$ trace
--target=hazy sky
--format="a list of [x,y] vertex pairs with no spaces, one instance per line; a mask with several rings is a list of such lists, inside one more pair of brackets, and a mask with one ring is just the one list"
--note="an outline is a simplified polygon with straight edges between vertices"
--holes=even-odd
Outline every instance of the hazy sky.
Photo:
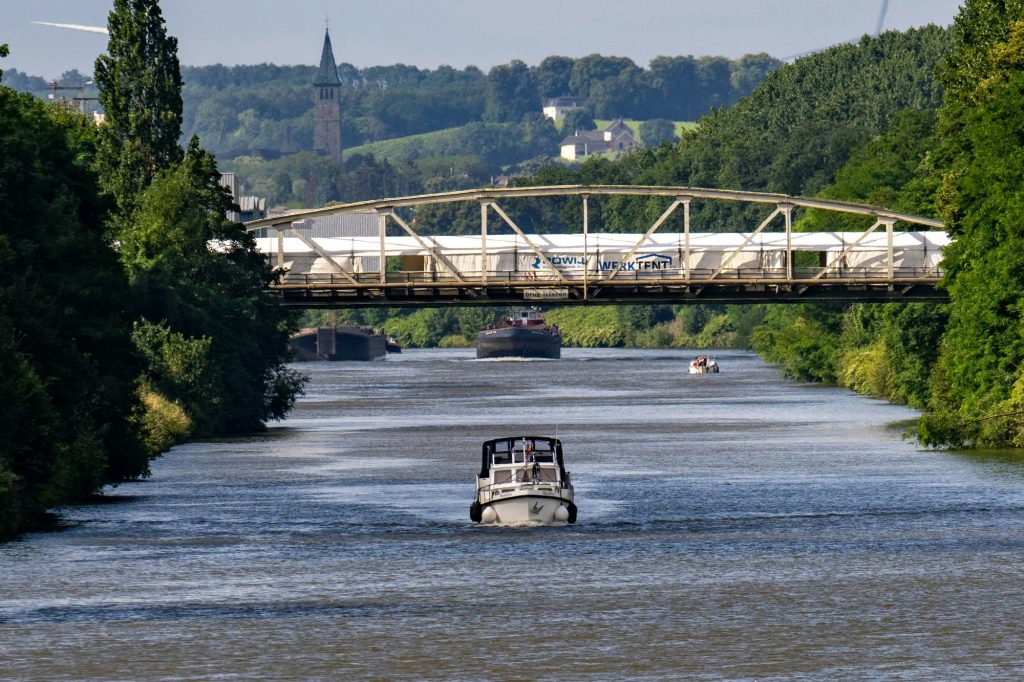
[[[883,0],[473,0],[163,0],[162,5],[169,32],[179,38],[179,58],[186,65],[275,63],[282,64],[317,64],[325,20],[329,18],[336,59],[360,66],[403,63],[432,68],[444,63],[458,68],[472,63],[484,69],[517,58],[533,65],[552,54],[579,57],[593,52],[630,57],[644,67],[656,55],[722,55],[733,57],[752,52],[767,52],[780,58],[810,51],[873,32]],[[105,26],[112,0],[0,0],[0,43],[9,43],[12,55],[0,65],[51,79],[72,68],[90,74],[95,57],[106,48],[106,36],[34,25],[38,21]],[[957,13],[962,0],[890,0],[886,29],[901,29],[933,23],[949,25]]]

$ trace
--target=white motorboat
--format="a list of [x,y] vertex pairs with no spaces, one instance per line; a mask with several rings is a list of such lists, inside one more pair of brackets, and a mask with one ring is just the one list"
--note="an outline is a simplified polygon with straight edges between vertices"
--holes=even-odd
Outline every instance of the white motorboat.
[[530,523],[548,524],[576,522],[577,515],[570,475],[565,469],[561,441],[555,438],[531,436],[520,436],[488,440],[483,443],[481,468],[477,480],[476,499],[470,507],[470,519],[476,522],[509,524]]
[[719,367],[714,358],[706,356],[699,356],[692,360],[689,366],[689,374],[702,374],[719,373]]

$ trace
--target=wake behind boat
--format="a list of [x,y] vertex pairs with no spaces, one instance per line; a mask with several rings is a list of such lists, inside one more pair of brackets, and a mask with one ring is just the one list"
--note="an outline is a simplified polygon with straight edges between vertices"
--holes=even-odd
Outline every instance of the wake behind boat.
[[556,438],[526,436],[493,439],[483,442],[481,469],[477,478],[477,496],[470,509],[470,519],[475,522],[512,524],[519,523],[576,523],[577,514],[570,475],[565,469],[561,442]]

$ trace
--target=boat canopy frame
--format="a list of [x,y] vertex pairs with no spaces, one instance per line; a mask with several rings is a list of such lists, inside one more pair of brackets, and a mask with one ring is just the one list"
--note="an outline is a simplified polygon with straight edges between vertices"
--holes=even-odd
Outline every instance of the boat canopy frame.
[[[532,446],[533,453],[553,453],[555,463],[559,470],[561,481],[569,480],[565,468],[561,441],[557,438],[542,436],[512,436],[488,440],[483,443],[481,454],[481,469],[478,478],[489,478],[493,455],[498,452],[513,452],[516,445],[522,443]],[[506,448],[502,449],[497,448],[499,444],[506,444]]]

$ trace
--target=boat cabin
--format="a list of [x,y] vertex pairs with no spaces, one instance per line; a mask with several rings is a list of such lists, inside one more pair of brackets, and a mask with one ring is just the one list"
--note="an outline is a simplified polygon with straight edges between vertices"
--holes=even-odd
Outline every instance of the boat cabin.
[[520,327],[540,326],[545,324],[545,320],[544,313],[536,308],[516,310],[509,316],[508,323],[513,326]]
[[547,483],[568,482],[568,475],[565,470],[561,442],[555,438],[530,436],[522,436],[487,440],[482,447],[482,462],[479,478],[490,479],[493,472],[493,483],[497,485],[505,483]]

